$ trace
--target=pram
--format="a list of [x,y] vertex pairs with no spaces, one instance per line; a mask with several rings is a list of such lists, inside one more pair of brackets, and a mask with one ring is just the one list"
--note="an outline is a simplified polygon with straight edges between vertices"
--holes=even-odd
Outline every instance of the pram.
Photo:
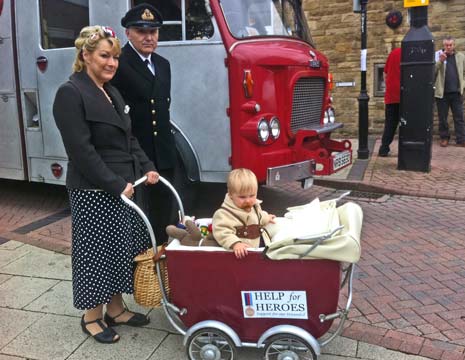
[[[163,295],[162,306],[169,321],[184,338],[183,343],[190,360],[236,360],[238,347],[252,347],[264,350],[264,359],[275,360],[317,359],[321,352],[321,348],[338,336],[342,330],[352,302],[354,263],[346,265],[340,261],[321,259],[293,259],[271,260],[263,255],[263,249],[252,250],[245,259],[237,260],[232,252],[220,248],[183,246],[173,241],[166,249],[166,258],[169,277],[170,297],[167,296],[158,264],[157,270]],[[351,221],[346,221],[341,226],[325,234],[303,239],[311,245],[305,255],[311,257],[312,251],[345,227],[346,234],[351,234]],[[137,211],[147,225],[154,249],[157,249],[155,238],[148,219],[139,207],[123,195],[123,200]],[[184,218],[184,209],[178,193],[166,179],[160,177],[160,181],[172,191],[178,202],[181,218]],[[344,307],[338,308],[340,290],[347,285],[347,301]],[[335,319],[341,319],[332,334],[327,333]],[[360,229],[356,229],[355,236],[360,236]],[[144,182],[142,177],[135,185]]]

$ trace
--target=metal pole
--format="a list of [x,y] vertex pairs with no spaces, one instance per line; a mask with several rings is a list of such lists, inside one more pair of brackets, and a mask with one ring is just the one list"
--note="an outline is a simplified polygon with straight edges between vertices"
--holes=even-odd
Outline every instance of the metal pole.
[[368,159],[369,155],[368,144],[368,106],[369,98],[366,87],[366,78],[367,38],[367,13],[367,4],[368,0],[361,0],[361,78],[360,93],[358,98],[359,106],[359,136],[358,159]]

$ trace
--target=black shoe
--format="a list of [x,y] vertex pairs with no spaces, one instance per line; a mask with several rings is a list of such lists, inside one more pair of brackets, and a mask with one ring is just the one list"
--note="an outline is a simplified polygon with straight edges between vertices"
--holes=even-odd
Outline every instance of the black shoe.
[[[97,342],[104,343],[108,343],[108,344],[117,342],[120,338],[118,334],[111,328],[104,325],[101,319],[97,319],[92,321],[86,322],[83,314],[81,321],[81,327],[84,333],[94,338]],[[103,331],[94,335],[93,336],[87,328],[87,324],[88,325],[93,323],[97,323]]]
[[388,146],[381,144],[380,148],[379,149],[378,156],[383,157],[387,157],[389,154],[390,150],[389,146]]
[[128,310],[124,309],[121,313],[114,317],[112,317],[106,313],[105,312],[104,318],[105,322],[110,326],[126,325],[134,327],[140,327],[146,325],[150,322],[150,319],[146,316],[140,313],[134,313],[134,314],[128,321],[124,322],[117,322],[116,319]]

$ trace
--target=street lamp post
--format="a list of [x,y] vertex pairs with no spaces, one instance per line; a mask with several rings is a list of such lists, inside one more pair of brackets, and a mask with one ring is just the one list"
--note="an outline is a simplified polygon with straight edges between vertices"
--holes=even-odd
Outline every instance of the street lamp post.
[[358,155],[358,159],[368,159],[369,155],[368,144],[368,106],[369,98],[366,87],[366,70],[367,48],[367,4],[368,0],[360,0],[361,26],[361,78],[360,93],[358,98],[359,106],[359,136]]

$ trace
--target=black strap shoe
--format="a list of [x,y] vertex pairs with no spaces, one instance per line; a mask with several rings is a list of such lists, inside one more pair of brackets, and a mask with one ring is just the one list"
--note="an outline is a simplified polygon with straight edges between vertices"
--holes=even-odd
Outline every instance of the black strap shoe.
[[140,327],[149,324],[150,320],[147,316],[140,313],[134,313],[132,317],[128,320],[125,322],[117,322],[116,319],[123,314],[130,310],[124,309],[122,312],[117,315],[113,317],[112,317],[107,313],[105,313],[104,318],[105,322],[110,326],[128,325],[129,326],[136,327]]
[[[97,342],[104,343],[108,343],[108,344],[117,342],[120,338],[118,334],[111,328],[106,326],[102,321],[102,319],[97,319],[92,321],[86,322],[83,314],[81,321],[81,326],[84,333],[94,338]],[[86,326],[93,323],[98,324],[102,331],[96,334],[92,335],[90,331],[89,331]]]

